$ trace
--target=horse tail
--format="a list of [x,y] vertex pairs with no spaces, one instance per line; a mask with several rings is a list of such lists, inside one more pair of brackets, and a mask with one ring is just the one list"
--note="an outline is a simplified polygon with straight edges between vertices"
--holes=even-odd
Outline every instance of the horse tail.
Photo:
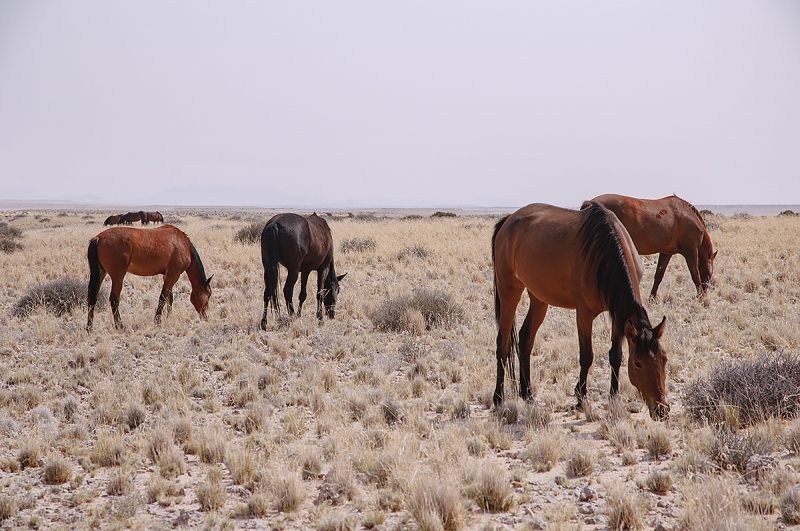
[[[495,309],[495,320],[499,327],[501,312],[501,304],[497,287],[496,259],[495,252],[495,244],[498,232],[510,216],[509,214],[499,220],[496,224],[493,233],[491,243],[491,248],[492,262],[494,271],[493,280],[494,299]],[[515,322],[512,322],[510,337],[510,342],[508,363],[509,367],[509,376],[512,382],[515,382],[515,375],[514,356],[519,354],[519,342]]]
[[263,230],[261,238],[261,245],[262,263],[264,268],[265,290],[265,313],[270,301],[277,313],[279,308],[278,285],[278,270],[279,262],[278,239],[278,228],[277,224],[267,225]]
[[90,272],[90,278],[88,286],[88,305],[90,309],[96,305],[99,288],[101,279],[100,266],[98,254],[98,238],[93,238],[89,244],[87,253]]

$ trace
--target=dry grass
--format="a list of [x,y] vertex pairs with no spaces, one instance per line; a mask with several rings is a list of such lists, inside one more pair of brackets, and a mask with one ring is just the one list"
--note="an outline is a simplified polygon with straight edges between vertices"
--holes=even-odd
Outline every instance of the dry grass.
[[[665,528],[694,528],[702,509],[684,492],[725,477],[720,504],[737,502],[735,512],[718,520],[729,527],[782,524],[781,501],[797,482],[785,465],[795,463],[799,437],[792,418],[751,415],[733,400],[709,401],[706,415],[695,415],[686,391],[698,381],[710,382],[719,368],[786,358],[800,351],[800,325],[795,318],[800,291],[800,218],[709,218],[717,257],[714,285],[705,298],[698,300],[682,259],[672,260],[656,301],[644,301],[650,317],[667,315],[668,327],[662,340],[670,359],[667,380],[673,409],[668,422],[652,424],[623,364],[619,395],[609,401],[609,320],[597,318],[592,335],[596,354],[589,376],[589,411],[575,415],[572,391],[578,376],[578,347],[574,311],[551,308],[539,331],[531,360],[532,401],[523,402],[507,384],[505,405],[493,411],[496,336],[489,243],[495,219],[479,217],[409,218],[339,215],[328,218],[336,245],[337,272],[344,273],[335,319],[319,323],[314,315],[314,273],[302,318],[271,320],[267,332],[257,328],[263,308],[263,273],[258,245],[242,245],[234,240],[244,223],[272,214],[205,211],[166,214],[190,235],[215,283],[207,321],[200,320],[189,302],[189,284],[184,275],[175,286],[173,311],[158,328],[153,321],[161,279],[127,276],[119,307],[127,329],[115,331],[108,308],[96,312],[94,333],[85,333],[85,288],[80,287],[78,302],[62,315],[36,308],[24,320],[13,317],[13,306],[33,288],[63,278],[87,281],[86,242],[100,230],[101,213],[91,219],[36,211],[6,222],[24,232],[24,248],[0,255],[0,516],[9,528],[58,528],[66,517],[99,528],[170,528],[182,510],[192,515],[190,527],[442,529],[498,527],[534,527],[540,515],[552,530],[605,526],[599,511],[611,498],[609,485],[624,485],[636,508],[618,507],[619,521],[635,527],[637,507],[644,527],[661,517]],[[60,456],[73,467],[69,481],[48,485],[48,466]],[[598,494],[594,515],[583,511],[574,494],[588,483]],[[639,484],[646,498],[656,491],[666,507],[648,507],[630,490]],[[643,291],[649,288],[657,259],[644,256]],[[374,319],[384,303],[395,325],[380,326]],[[516,319],[520,327],[528,305],[524,295]]]

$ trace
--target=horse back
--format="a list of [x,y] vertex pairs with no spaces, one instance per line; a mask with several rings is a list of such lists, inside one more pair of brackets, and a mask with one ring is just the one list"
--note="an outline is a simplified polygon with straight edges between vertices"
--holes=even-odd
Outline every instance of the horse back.
[[593,199],[614,213],[625,227],[636,247],[638,253],[644,255],[661,253],[666,254],[677,254],[689,249],[697,248],[702,241],[705,230],[702,220],[689,203],[675,196],[671,196],[653,200],[641,199],[612,194],[606,194]]
[[176,271],[181,272],[186,270],[191,262],[191,254],[188,239],[183,233],[171,225],[164,225],[155,229],[143,229],[127,227],[113,227],[98,234],[98,258],[104,269],[111,275],[128,272],[139,276],[149,276]]

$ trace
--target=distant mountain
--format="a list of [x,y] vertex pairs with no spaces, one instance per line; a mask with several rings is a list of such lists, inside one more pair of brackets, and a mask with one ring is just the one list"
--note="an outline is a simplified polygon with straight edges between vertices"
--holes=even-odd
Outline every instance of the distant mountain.
[[187,186],[172,187],[162,191],[148,198],[146,202],[153,204],[166,205],[195,206],[241,206],[264,207],[283,207],[300,206],[308,204],[309,200],[301,197],[265,188],[242,187],[215,185],[208,186],[186,185]]

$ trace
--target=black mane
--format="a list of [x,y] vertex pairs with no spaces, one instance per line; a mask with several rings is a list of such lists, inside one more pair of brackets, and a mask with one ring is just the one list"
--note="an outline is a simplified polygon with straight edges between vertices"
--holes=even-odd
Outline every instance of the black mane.
[[203,264],[197,251],[190,239],[189,239],[187,235],[187,241],[189,242],[191,258],[196,263],[197,271],[199,279],[203,284],[207,283],[207,280]]
[[596,280],[601,297],[617,326],[622,328],[630,315],[637,314],[642,325],[649,327],[650,323],[644,307],[639,303],[619,236],[610,217],[609,211],[597,202],[589,202],[583,204],[581,212],[583,218],[580,229],[581,245],[582,252],[596,272]]

